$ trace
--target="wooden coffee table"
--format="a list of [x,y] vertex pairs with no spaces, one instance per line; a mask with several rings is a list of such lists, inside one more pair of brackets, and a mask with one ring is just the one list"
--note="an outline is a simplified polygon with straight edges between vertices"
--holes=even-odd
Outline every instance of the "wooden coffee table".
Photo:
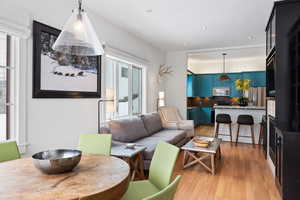
[[128,163],[130,167],[131,171],[131,179],[132,181],[136,179],[142,180],[145,179],[144,168],[144,162],[142,154],[146,147],[141,145],[136,146],[134,149],[126,148],[126,145],[124,144],[114,143],[112,144],[111,155],[114,156],[115,156],[122,159]]
[[[184,151],[183,164],[183,169],[187,168],[196,164],[199,164],[213,174],[215,174],[216,166],[216,157],[217,155],[220,160],[221,158],[221,152],[220,145],[222,141],[222,140],[218,138],[204,137],[194,137],[193,139],[183,146],[180,148]],[[212,142],[207,148],[199,147],[195,146],[193,142],[194,138],[208,140],[212,141]],[[210,160],[211,166],[208,166],[205,162],[204,164],[203,160],[209,158],[210,158]]]

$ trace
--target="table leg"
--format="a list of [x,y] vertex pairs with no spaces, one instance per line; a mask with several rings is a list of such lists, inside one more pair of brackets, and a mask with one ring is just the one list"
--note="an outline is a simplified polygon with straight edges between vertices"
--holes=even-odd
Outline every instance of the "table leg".
[[182,162],[183,166],[182,164],[183,168],[184,168],[184,167],[187,162],[189,158],[187,152],[185,151],[183,151],[183,158]]
[[140,151],[137,156],[138,156],[139,167],[138,172],[139,170],[139,178],[143,180],[144,178],[145,180],[144,167],[144,163],[143,159],[142,154]]
[[221,147],[218,148],[218,154],[217,152],[218,156],[218,159],[221,160],[221,156],[222,158],[221,153]]
[[215,154],[211,154],[211,171],[214,176],[215,174]]
[[133,181],[134,180],[137,178],[141,179],[145,179],[144,170],[144,166],[143,159],[141,153],[138,153],[138,154],[131,158],[130,161],[130,165],[132,172],[131,180]]
[[130,167],[131,177],[131,181],[135,180],[137,177],[140,181],[141,180],[145,179],[144,168],[144,164],[142,156],[142,154],[141,152],[130,158],[126,157],[121,157],[123,160],[127,162]]

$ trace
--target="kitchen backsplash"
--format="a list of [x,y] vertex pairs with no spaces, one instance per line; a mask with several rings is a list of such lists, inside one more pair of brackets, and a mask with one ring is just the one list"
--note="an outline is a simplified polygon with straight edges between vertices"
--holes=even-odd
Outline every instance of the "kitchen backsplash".
[[204,97],[206,98],[198,97],[188,97],[187,100],[187,107],[213,107],[214,104],[232,105],[238,105],[238,98],[234,97],[218,97],[220,98],[212,97]]

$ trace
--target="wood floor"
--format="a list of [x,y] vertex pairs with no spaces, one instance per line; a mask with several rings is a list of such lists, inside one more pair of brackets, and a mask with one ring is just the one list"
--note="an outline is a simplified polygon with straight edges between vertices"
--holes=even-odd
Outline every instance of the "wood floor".
[[[239,144],[238,146],[232,145],[229,143],[225,142],[221,145],[222,157],[221,162],[217,162],[217,168],[216,175],[212,175],[206,171],[203,167],[196,165],[188,169],[182,170],[182,152],[176,165],[175,174],[181,174],[182,178],[175,197],[175,200],[280,200],[280,197],[275,185],[270,169],[268,167],[260,148],[257,145],[255,149],[251,145],[245,144]],[[210,126],[204,126],[196,129],[196,134],[208,136],[213,134],[214,129]]]

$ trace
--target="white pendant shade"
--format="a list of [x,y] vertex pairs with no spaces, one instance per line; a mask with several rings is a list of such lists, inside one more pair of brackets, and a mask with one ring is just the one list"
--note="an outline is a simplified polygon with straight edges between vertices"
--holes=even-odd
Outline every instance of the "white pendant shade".
[[56,51],[61,52],[72,55],[85,56],[96,56],[104,54],[104,51],[102,45],[99,41],[92,25],[85,11],[78,9],[74,9],[73,13],[64,26],[62,31],[56,41],[52,47]]

